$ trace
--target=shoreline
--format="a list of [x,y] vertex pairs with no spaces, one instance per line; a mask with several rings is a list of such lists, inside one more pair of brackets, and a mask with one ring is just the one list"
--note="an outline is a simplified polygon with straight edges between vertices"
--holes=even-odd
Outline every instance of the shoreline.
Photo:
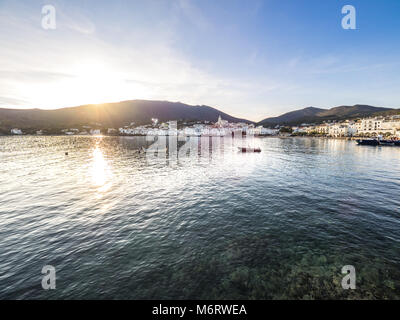
[[[31,134],[15,135],[9,134],[7,135],[0,135],[0,139],[2,137],[98,137],[147,137],[147,135],[113,135],[106,134],[96,135],[81,135],[77,134],[77,135],[54,134],[44,135],[46,134],[40,135]],[[340,140],[345,140],[352,141],[360,139],[372,139],[374,138],[361,136],[357,137],[340,137],[318,136],[313,136],[301,135],[297,136],[287,135],[255,135],[252,137],[259,138],[308,138],[317,139]],[[217,137],[222,138],[226,136],[213,136],[209,135],[191,136],[190,135],[186,136],[181,136],[173,135],[171,136],[184,137],[196,137],[200,138],[205,137]],[[168,137],[171,135],[148,135],[149,136],[155,137],[159,136],[164,137]],[[229,134],[225,137],[231,137]]]

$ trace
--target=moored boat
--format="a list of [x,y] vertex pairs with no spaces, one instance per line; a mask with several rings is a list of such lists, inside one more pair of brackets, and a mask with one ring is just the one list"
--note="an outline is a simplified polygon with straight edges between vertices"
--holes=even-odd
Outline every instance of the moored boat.
[[361,140],[356,140],[358,144],[359,145],[363,145],[376,146],[380,145],[380,142],[378,140],[374,139],[359,139]]
[[261,149],[259,148],[254,148],[242,147],[238,147],[239,151],[244,152],[261,152]]
[[380,140],[379,143],[380,141],[380,145],[389,146],[393,146],[395,145],[395,141],[393,140]]
[[376,139],[358,139],[360,140],[356,140],[359,146],[360,145],[381,146],[400,146],[400,140],[394,140]]

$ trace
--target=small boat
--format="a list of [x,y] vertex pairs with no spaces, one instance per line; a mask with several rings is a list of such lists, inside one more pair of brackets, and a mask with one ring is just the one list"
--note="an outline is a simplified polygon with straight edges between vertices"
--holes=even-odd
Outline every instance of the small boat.
[[380,140],[379,143],[380,141],[380,145],[389,146],[393,146],[395,145],[395,141],[393,140]]
[[400,146],[400,140],[395,140],[394,143],[395,146]]
[[238,147],[239,151],[244,153],[249,152],[261,152],[261,149],[260,148],[256,148],[242,147]]
[[379,140],[373,139],[359,139],[361,140],[356,140],[358,144],[359,145],[363,145],[376,146],[380,145],[380,144]]

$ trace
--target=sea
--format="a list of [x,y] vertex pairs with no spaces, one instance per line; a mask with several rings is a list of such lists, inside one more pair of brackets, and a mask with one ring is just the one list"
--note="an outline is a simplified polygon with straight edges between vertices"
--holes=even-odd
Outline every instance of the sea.
[[[174,143],[168,136],[166,148],[161,147],[163,140],[151,137],[62,136],[9,136],[0,138],[0,299],[400,299],[400,148],[385,146],[359,146],[353,140],[299,137],[268,137],[233,139],[218,137],[184,138]],[[239,146],[259,147],[262,152],[239,152]]]

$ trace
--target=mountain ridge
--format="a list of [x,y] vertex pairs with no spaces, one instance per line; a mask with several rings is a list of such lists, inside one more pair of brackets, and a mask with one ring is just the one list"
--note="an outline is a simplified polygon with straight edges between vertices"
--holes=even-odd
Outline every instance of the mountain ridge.
[[239,122],[254,123],[248,120],[234,117],[215,108],[209,106],[201,105],[194,106],[178,102],[174,102],[155,100],[125,100],[127,101],[99,104],[91,104],[48,110],[35,108],[33,109],[22,109],[0,108],[0,126],[7,129],[17,127],[22,129],[35,127],[36,128],[71,128],[75,126],[80,126],[92,123],[99,123],[106,127],[111,127],[116,128],[128,125],[133,122],[138,125],[149,124],[152,118],[157,118],[162,122],[171,120],[194,121],[209,121],[216,122],[219,116],[230,122]]
[[313,107],[309,107],[288,112],[277,117],[269,117],[257,123],[257,125],[269,126],[270,127],[278,125],[299,125],[303,123],[321,123],[325,121],[354,119],[359,118],[373,116],[395,114],[400,114],[400,109],[378,107],[367,105],[356,104],[352,106],[339,106],[328,109],[325,109]]
[[269,117],[257,123],[244,119],[234,117],[215,108],[204,105],[191,105],[180,102],[173,102],[158,100],[140,100],[136,99],[110,103],[82,105],[49,110],[36,108],[24,109],[0,108],[0,129],[5,133],[12,128],[29,129],[35,128],[40,129],[72,128],[76,126],[95,124],[100,124],[105,127],[117,128],[133,123],[137,125],[150,124],[152,118],[158,118],[162,123],[170,120],[187,121],[205,121],[216,122],[219,116],[230,122],[240,122],[253,123],[267,127],[272,127],[278,125],[299,125],[303,123],[321,123],[325,121],[352,119],[371,116],[400,114],[400,109],[378,107],[367,105],[358,104],[351,106],[339,106],[328,109],[309,107],[288,112],[276,117]]

